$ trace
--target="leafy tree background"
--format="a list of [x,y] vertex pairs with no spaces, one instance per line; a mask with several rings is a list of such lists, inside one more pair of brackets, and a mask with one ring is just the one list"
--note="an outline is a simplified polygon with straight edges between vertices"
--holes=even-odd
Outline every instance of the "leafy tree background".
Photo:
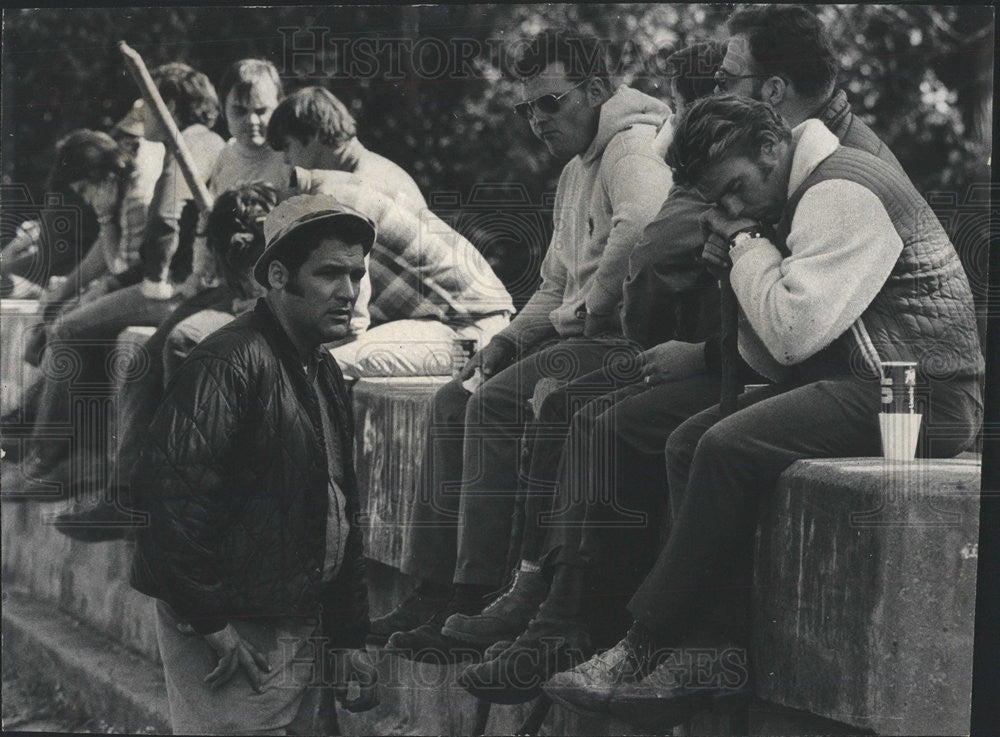
[[[142,53],[149,68],[174,59],[191,64],[217,81],[230,61],[252,56],[269,58],[280,67],[288,91],[307,84],[325,84],[347,103],[358,118],[361,142],[397,162],[414,175],[434,208],[479,245],[518,299],[532,291],[551,228],[545,195],[552,192],[561,166],[510,112],[519,90],[504,72],[501,53],[491,53],[549,27],[603,38],[625,81],[656,96],[663,82],[654,61],[688,42],[725,37],[724,21],[734,6],[698,4],[582,5],[486,5],[239,8],[235,7],[65,8],[5,11],[3,42],[2,172],[4,184],[26,185],[38,202],[57,138],[80,126],[106,130],[127,111],[138,91],[125,71],[115,43],[122,38]],[[927,194],[957,243],[980,304],[985,297],[989,220],[988,192],[992,110],[993,12],[989,6],[815,6],[832,33],[841,59],[841,80],[855,109],[888,142],[920,190]],[[485,51],[439,76],[436,38],[453,51],[460,42]],[[365,53],[362,47],[380,42],[389,50],[393,44],[416,43],[422,54]],[[319,46],[315,52],[288,53],[294,30],[297,47]]]

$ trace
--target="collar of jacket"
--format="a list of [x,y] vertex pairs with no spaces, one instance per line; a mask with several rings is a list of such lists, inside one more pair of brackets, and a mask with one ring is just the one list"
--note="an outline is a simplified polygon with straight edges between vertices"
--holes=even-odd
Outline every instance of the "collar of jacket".
[[820,119],[831,131],[837,132],[844,123],[847,116],[851,114],[851,107],[849,103],[845,92],[842,89],[836,88],[829,100],[817,109],[811,117]]
[[[274,348],[277,356],[283,361],[297,368],[297,373],[305,377],[302,358],[276,316],[267,303],[265,298],[259,297],[252,313],[260,319],[260,324],[267,332],[269,341]],[[321,364],[325,363],[324,358],[329,356],[320,348],[316,348],[310,357]]]

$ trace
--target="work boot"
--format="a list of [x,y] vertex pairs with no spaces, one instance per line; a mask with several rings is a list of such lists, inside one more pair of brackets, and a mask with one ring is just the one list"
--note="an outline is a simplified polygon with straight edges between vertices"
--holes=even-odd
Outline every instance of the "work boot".
[[480,611],[488,601],[491,594],[490,587],[466,584],[455,585],[451,598],[435,612],[423,623],[408,630],[397,631],[390,636],[384,648],[387,653],[395,654],[415,661],[433,663],[442,665],[468,659],[478,659],[482,651],[482,647],[464,643],[442,633],[444,622],[452,615],[458,613],[470,614]]
[[581,565],[559,564],[556,568],[549,593],[525,631],[519,635],[512,645],[491,660],[466,669],[459,677],[460,685],[478,698],[496,703],[516,703],[526,701],[538,695],[543,684],[556,673],[574,667],[587,658],[593,650],[588,630],[581,616],[581,598],[586,571]]
[[477,698],[494,703],[521,703],[535,698],[540,692],[542,685],[554,674],[577,665],[589,655],[592,649],[589,636],[583,623],[575,620],[558,620],[539,617],[532,620],[526,630],[508,647],[492,659],[465,669],[458,678],[459,684]]
[[448,603],[452,593],[452,587],[425,579],[407,598],[387,614],[371,621],[370,631],[365,643],[377,647],[384,646],[393,633],[413,629],[427,622],[443,607]]
[[478,614],[472,616],[460,613],[454,614],[447,619],[442,629],[442,633],[459,641],[484,646],[503,640],[512,640],[525,630],[548,591],[548,584],[540,569],[524,570],[523,565],[514,571],[514,577],[509,587]]

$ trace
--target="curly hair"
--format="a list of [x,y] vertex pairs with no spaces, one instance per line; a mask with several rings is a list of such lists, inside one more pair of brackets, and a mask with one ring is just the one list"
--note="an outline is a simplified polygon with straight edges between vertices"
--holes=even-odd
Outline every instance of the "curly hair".
[[207,219],[206,232],[206,245],[215,256],[222,274],[230,288],[242,297],[248,297],[243,286],[265,246],[263,221],[279,201],[279,192],[273,185],[263,182],[254,182],[224,192],[217,198]]
[[172,62],[155,68],[149,72],[164,102],[170,107],[177,126],[181,131],[193,124],[202,124],[209,128],[213,127],[220,113],[220,105],[216,90],[206,75],[181,62]]
[[610,77],[605,50],[598,39],[592,37],[566,36],[557,31],[548,31],[531,38],[513,63],[512,70],[514,76],[522,81],[537,77],[549,66],[557,62],[562,62],[566,70],[566,79],[577,82],[593,78],[609,81]]
[[731,35],[746,35],[755,67],[767,75],[787,77],[801,95],[811,99],[827,94],[835,83],[838,70],[838,65],[831,41],[823,25],[812,11],[800,5],[753,5],[736,11],[726,23]]
[[716,85],[715,74],[720,67],[725,54],[724,46],[719,42],[711,42],[697,43],[670,54],[665,60],[667,79],[675,79],[678,93],[684,98],[685,102],[690,103],[714,93]]
[[733,95],[724,95],[697,100],[677,122],[673,139],[667,151],[666,162],[674,171],[674,182],[682,186],[696,187],[709,169],[723,159],[741,155],[756,161],[762,145],[772,140],[785,141],[791,140],[791,131],[787,124],[769,104]]
[[123,185],[132,173],[135,165],[133,155],[107,134],[89,129],[76,129],[60,139],[56,145],[56,158],[48,177],[47,192],[66,192],[71,183],[86,180],[96,183],[113,173]]
[[291,94],[279,103],[268,123],[267,142],[274,150],[283,151],[285,138],[290,137],[305,145],[316,135],[324,145],[340,146],[356,137],[357,129],[355,120],[343,103],[330,92],[322,87],[313,86],[301,89]]

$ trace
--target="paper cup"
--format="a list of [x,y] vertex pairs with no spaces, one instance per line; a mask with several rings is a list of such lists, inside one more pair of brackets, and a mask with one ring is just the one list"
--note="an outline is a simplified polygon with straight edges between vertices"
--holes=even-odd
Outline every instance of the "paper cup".
[[890,460],[914,460],[922,416],[918,413],[879,413],[879,420],[883,457]]

